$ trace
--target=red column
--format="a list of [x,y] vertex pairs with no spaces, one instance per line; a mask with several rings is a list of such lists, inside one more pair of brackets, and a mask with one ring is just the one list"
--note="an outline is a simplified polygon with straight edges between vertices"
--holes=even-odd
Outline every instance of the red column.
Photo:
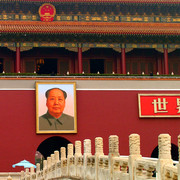
[[164,48],[164,72],[167,76],[169,73],[168,60],[168,49],[166,48]]
[[122,67],[122,74],[126,74],[126,61],[125,52],[125,48],[121,48],[121,53]]
[[15,69],[15,73],[19,73],[20,71],[20,47],[16,47],[16,56]]
[[83,68],[82,67],[82,48],[78,47],[78,73],[81,74],[82,74],[83,69],[82,71]]

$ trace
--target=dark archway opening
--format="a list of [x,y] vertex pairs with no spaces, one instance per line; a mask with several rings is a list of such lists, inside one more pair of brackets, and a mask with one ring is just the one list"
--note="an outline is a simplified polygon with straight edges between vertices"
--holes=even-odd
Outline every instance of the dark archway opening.
[[[171,145],[171,154],[172,158],[174,161],[178,161],[178,147],[176,145],[172,144]],[[153,151],[151,155],[151,157],[156,158],[158,158],[158,146],[156,146],[156,147]]]
[[39,74],[53,74],[51,75],[57,74],[57,59],[37,59],[36,64],[36,72]]
[[104,59],[90,59],[90,73],[95,73],[99,72],[100,74],[104,74]]
[[0,58],[0,73],[4,72],[3,71],[3,59]]
[[70,143],[72,143],[66,139],[62,137],[54,136],[55,137],[51,137],[45,140],[41,143],[37,149],[37,151],[39,151],[44,157],[46,159],[52,154],[57,150],[60,151],[61,146],[62,147],[66,147],[67,149],[67,145]]

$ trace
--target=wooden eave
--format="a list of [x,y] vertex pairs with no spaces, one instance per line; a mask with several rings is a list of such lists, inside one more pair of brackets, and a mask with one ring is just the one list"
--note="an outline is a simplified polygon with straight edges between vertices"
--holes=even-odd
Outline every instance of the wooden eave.
[[22,34],[20,33],[33,34],[94,34],[115,35],[174,35],[179,36],[180,34],[180,23],[151,23],[129,22],[42,22],[36,21],[32,22],[28,21],[0,21],[0,32],[1,34],[6,33],[17,33]]

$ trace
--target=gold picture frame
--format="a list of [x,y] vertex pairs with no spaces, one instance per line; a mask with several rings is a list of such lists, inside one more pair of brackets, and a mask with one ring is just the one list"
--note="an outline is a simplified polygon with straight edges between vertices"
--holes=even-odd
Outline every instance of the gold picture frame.
[[36,82],[36,133],[39,134],[60,133],[77,133],[77,121],[76,100],[76,83],[74,82]]

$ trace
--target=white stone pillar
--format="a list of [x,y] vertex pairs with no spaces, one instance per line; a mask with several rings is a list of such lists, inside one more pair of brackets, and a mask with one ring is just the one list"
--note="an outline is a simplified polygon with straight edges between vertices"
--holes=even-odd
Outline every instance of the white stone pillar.
[[33,165],[30,169],[30,179],[32,180],[36,180],[36,174],[35,173]]
[[47,160],[43,160],[43,177],[41,177],[45,180],[47,179],[48,168],[47,167]]
[[73,171],[73,168],[69,166],[72,166],[73,161],[72,163],[71,160],[72,156],[73,158],[73,148],[74,150],[73,145],[74,144],[70,143],[68,145],[68,151],[67,160],[68,172],[68,176],[70,176],[74,174],[75,173],[71,171]]
[[163,180],[163,173],[164,173],[163,169],[166,164],[174,165],[173,164],[173,162],[171,158],[171,136],[168,134],[160,134],[158,137],[158,142],[159,154],[158,158],[159,157],[157,164],[157,178]]
[[98,158],[100,155],[104,155],[103,150],[103,138],[101,137],[96,137],[95,140],[95,180],[98,180]]
[[136,160],[137,159],[142,158],[141,154],[140,153],[140,136],[137,134],[131,134],[129,137],[129,155],[130,153],[128,161],[129,165],[129,174],[130,180],[134,180],[135,165],[134,164]]
[[92,155],[91,150],[91,140],[89,139],[85,139],[84,142],[84,153],[83,157],[84,155],[83,159],[84,163],[83,161],[84,176],[83,174],[84,180],[86,176],[86,171],[87,161],[87,157],[88,155]]
[[11,176],[9,175],[7,178],[7,180],[13,180]]
[[82,151],[81,150],[82,146],[81,141],[75,141],[75,165],[76,169],[75,167],[76,171],[75,169],[76,173],[75,171],[76,177],[80,177],[81,171],[82,173],[83,164],[79,164],[78,166],[78,160],[80,159],[77,159],[82,157]]
[[30,173],[33,174],[34,173],[34,169],[33,165],[30,169]]
[[36,176],[37,180],[40,180],[41,178],[40,165],[40,163],[37,163],[36,166]]
[[75,141],[75,155],[79,155],[77,156],[81,155],[80,156],[82,155],[81,146],[81,141]]
[[40,170],[40,163],[37,163],[36,166],[36,172],[39,172]]
[[54,156],[55,154],[54,158],[55,164],[55,177],[61,176],[60,175],[58,172],[59,172],[58,169],[58,167],[59,169],[58,164],[60,164],[59,157],[59,151],[54,151]]
[[68,144],[68,158],[72,157],[73,155],[73,144],[69,143],[71,144]]
[[61,160],[66,159],[66,148],[65,147],[61,147],[60,151],[61,149]]
[[55,159],[56,164],[59,160],[59,151],[54,151]]
[[20,178],[21,180],[25,178],[24,177],[25,174],[23,170],[21,172],[21,177]]
[[51,161],[51,157],[47,157],[47,178],[50,179],[51,177],[51,168],[52,162]]
[[28,168],[26,168],[25,171],[25,180],[29,180],[30,178],[30,173]]
[[55,178],[55,155],[53,154],[51,154],[51,178]]
[[51,162],[51,157],[47,157],[47,167],[50,168],[51,166],[52,160]]
[[55,161],[55,155],[53,154],[51,154],[51,163],[52,165]]
[[61,176],[67,176],[68,175],[67,164],[66,152],[66,148],[65,147],[61,147]]
[[109,159],[109,166],[111,179],[112,179],[113,165],[113,157],[119,157],[119,137],[116,135],[112,135],[110,136],[109,137],[109,155],[108,153]]

